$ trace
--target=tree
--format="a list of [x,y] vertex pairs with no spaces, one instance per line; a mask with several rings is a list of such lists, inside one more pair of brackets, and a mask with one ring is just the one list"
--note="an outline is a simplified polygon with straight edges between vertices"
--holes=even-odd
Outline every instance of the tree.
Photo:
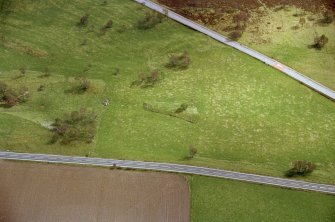
[[328,38],[324,35],[319,36],[317,35],[314,39],[314,45],[312,45],[312,47],[320,50],[328,43]]
[[298,160],[293,163],[293,167],[290,170],[286,171],[285,175],[288,177],[292,177],[296,175],[304,176],[309,174],[313,172],[315,170],[316,166],[316,165],[308,161],[304,160]]

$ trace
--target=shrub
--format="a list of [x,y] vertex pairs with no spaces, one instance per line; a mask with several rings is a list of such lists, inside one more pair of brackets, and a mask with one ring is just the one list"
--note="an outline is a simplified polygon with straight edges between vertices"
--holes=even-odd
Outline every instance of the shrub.
[[9,11],[10,6],[12,3],[12,1],[10,0],[0,0],[0,15],[3,14],[4,14]]
[[51,74],[48,68],[46,67],[44,70],[43,74],[38,77],[41,78],[50,77],[51,75]]
[[90,89],[91,85],[91,84],[90,80],[86,78],[87,77],[80,75],[82,76],[79,76],[75,77],[75,81],[76,79],[79,83],[80,84],[75,86],[71,89],[67,91],[70,93],[82,93],[86,92]]
[[21,67],[19,70],[22,75],[25,75],[27,70],[26,69],[25,67]]
[[69,144],[74,141],[79,141],[88,143],[92,142],[95,136],[96,132],[96,122],[97,116],[94,112],[90,112],[85,109],[81,109],[78,111],[74,111],[65,115],[63,119],[57,118],[52,125],[54,134],[49,143],[55,143],[59,141],[61,145],[62,144]]
[[313,172],[316,167],[316,165],[308,161],[304,160],[297,160],[299,161],[295,161],[292,168],[285,173],[286,176],[288,177],[292,177],[296,175],[304,176],[309,174]]
[[161,23],[164,17],[164,16],[156,12],[150,12],[146,14],[145,18],[139,21],[137,25],[138,28],[144,30],[150,29],[155,27],[157,24]]
[[140,86],[142,88],[152,87],[162,79],[163,79],[163,76],[157,71],[159,70],[154,70],[147,74],[140,74],[138,80],[132,82],[130,87],[136,86]]
[[312,47],[320,50],[328,43],[328,38],[324,35],[320,35],[322,36],[316,36],[314,39],[314,45],[313,43]]
[[114,21],[111,20],[107,21],[107,22],[103,28],[105,29],[109,29],[112,28],[113,24],[113,22]]
[[27,87],[22,86],[18,92],[18,93],[12,89],[7,86],[8,85],[0,81],[0,102],[4,102],[5,103],[7,107],[12,107],[20,103],[26,102],[29,98],[29,91]]
[[291,28],[292,30],[296,30],[300,29],[300,26],[298,25],[293,26]]
[[17,93],[11,89],[7,89],[4,93],[3,100],[8,107],[12,107],[18,104],[18,102],[19,102]]
[[100,34],[103,35],[107,32],[108,29],[112,28],[113,24],[113,22],[114,21],[110,20],[100,29]]
[[0,81],[0,102],[3,101],[4,95],[8,88],[7,84],[3,82]]
[[246,23],[247,22],[249,18],[249,14],[245,12],[241,12],[239,13],[234,15],[233,17],[233,21],[238,24],[242,23]]
[[229,38],[235,41],[236,40],[237,40],[242,36],[242,32],[240,31],[234,31],[229,34]]
[[194,157],[197,153],[198,152],[196,148],[194,146],[190,146],[189,149],[189,156],[188,154],[187,159],[189,159],[189,160],[194,158]]
[[91,83],[86,77],[79,77],[80,84],[79,89],[79,91],[85,92],[88,91],[89,87],[90,89]]
[[334,20],[334,13],[331,11],[330,10],[326,11],[323,15],[323,19],[321,19],[321,22],[325,24],[329,24],[333,22]]
[[88,24],[89,20],[89,16],[90,15],[86,14],[82,16],[79,21],[77,25],[80,27],[86,27]]
[[181,54],[173,54],[169,56],[169,60],[167,64],[166,65],[167,68],[182,69],[187,69],[189,66],[191,62],[191,60],[187,52],[185,52]]
[[182,103],[180,107],[175,110],[174,113],[176,113],[176,114],[184,112],[188,107],[189,105],[186,103]]
[[125,33],[123,32],[127,31],[127,26],[125,25],[121,25],[117,30],[118,33]]
[[19,103],[23,103],[28,101],[30,95],[29,93],[29,89],[27,87],[23,86],[24,87],[21,87],[18,94],[20,94],[17,97],[17,99]]
[[38,91],[40,92],[44,90],[45,89],[45,85],[40,85],[37,90]]
[[299,20],[299,24],[302,25],[304,25],[306,23],[306,19],[303,17],[302,16]]

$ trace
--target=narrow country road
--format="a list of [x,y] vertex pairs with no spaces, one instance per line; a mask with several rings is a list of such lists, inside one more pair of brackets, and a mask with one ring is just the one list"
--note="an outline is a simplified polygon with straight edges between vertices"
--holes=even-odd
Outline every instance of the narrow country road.
[[170,18],[189,27],[209,36],[215,39],[220,42],[230,46],[261,61],[270,66],[273,67],[305,85],[334,101],[335,99],[335,91],[319,83],[304,75],[281,63],[267,56],[245,46],[237,42],[231,40],[214,31],[207,28],[172,11],[160,5],[148,0],[133,0],[135,1],[165,15]]
[[335,195],[335,186],[331,185],[321,184],[295,180],[285,179],[267,176],[263,176],[254,174],[249,174],[217,169],[185,165],[164,163],[121,160],[97,158],[79,157],[54,155],[23,153],[5,152],[0,152],[0,159],[8,160],[27,161],[50,163],[72,164],[87,165],[92,166],[114,167],[126,169],[133,169],[150,170],[166,172],[181,173],[221,178],[244,181],[262,184],[277,186],[285,188],[290,188],[313,191],[321,192]]

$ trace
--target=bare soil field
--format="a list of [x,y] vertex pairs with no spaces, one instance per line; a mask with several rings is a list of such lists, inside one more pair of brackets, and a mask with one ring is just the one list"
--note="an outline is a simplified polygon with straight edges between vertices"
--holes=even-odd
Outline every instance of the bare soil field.
[[41,164],[23,163],[4,161],[0,161],[0,222],[49,222],[53,221],[70,222],[78,221],[83,222],[107,221],[112,222],[189,222],[189,211],[190,207],[188,182],[185,177],[177,175],[148,172],[141,172],[114,170],[95,168]]

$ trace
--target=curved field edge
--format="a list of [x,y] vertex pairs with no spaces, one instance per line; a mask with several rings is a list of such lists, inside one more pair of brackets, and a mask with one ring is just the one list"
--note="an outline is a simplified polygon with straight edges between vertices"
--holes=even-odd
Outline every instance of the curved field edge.
[[[27,6],[23,3],[18,5],[1,26],[1,30],[10,39],[19,40],[48,53],[48,58],[39,58],[1,45],[0,59],[1,71],[18,69],[22,66],[28,66],[30,70],[42,71],[46,67],[55,73],[70,77],[77,75],[90,65],[86,74],[88,78],[104,80],[107,89],[98,100],[88,100],[85,104],[92,107],[99,107],[102,98],[111,98],[111,105],[104,110],[95,142],[87,148],[86,154],[76,146],[60,148],[66,153],[124,159],[171,162],[209,166],[247,172],[280,176],[289,168],[292,161],[299,159],[306,159],[317,164],[318,168],[307,180],[334,183],[335,173],[334,159],[335,127],[332,123],[335,119],[335,107],[332,102],[260,62],[172,21],[166,19],[153,29],[144,31],[136,28],[137,22],[144,17],[145,8],[131,1],[112,0],[106,5],[91,0],[70,4],[63,0],[58,0],[51,3],[43,1],[37,1]],[[171,104],[189,102],[197,107],[199,120],[195,125],[179,119],[143,110],[143,102]],[[164,79],[157,85],[150,89],[129,88],[130,83],[138,78],[139,73],[157,69],[164,74]],[[181,71],[172,71],[164,67],[170,53],[181,52],[187,50],[192,60],[191,68]],[[38,145],[34,152],[49,153],[59,153],[58,149],[52,150],[42,144],[41,137],[31,141],[31,146]],[[88,27],[81,29],[75,25],[84,13],[90,14]],[[113,19],[113,28],[101,36],[100,29],[109,19]],[[196,157],[189,161],[185,161],[190,146],[195,146],[198,150]],[[20,150],[18,146],[13,145],[7,140],[3,149]],[[60,101],[55,104],[55,110],[66,108]],[[15,136],[18,123],[10,133]],[[116,69],[121,70],[118,75],[113,74]]]

